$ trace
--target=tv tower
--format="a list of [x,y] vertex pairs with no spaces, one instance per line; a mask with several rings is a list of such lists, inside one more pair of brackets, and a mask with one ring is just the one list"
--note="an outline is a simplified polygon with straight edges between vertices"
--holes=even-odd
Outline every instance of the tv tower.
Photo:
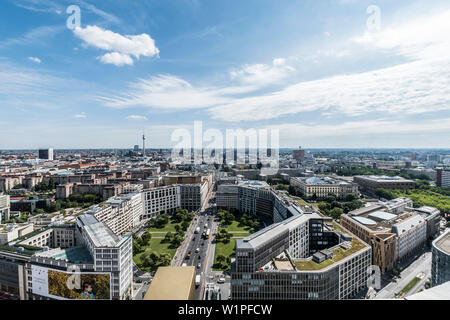
[[144,159],[146,154],[145,153],[145,141],[146,139],[145,134],[144,132],[142,137],[143,143],[143,155]]

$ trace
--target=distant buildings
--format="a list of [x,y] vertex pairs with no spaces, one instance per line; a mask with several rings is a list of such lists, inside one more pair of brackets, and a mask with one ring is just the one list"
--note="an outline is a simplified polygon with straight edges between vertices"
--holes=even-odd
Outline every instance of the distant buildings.
[[436,170],[436,185],[439,187],[450,187],[450,169],[448,168],[442,169],[444,168],[440,168]]
[[53,148],[49,148],[47,149],[39,149],[38,152],[38,158],[44,160],[49,160],[53,161],[54,159]]
[[293,154],[292,155],[294,160],[301,162],[305,160],[305,150],[300,147],[299,148],[298,150],[293,150]]
[[307,178],[298,177],[294,177],[290,179],[290,183],[295,189],[306,197],[310,198],[315,196],[319,199],[322,199],[332,195],[336,196],[338,198],[344,198],[348,195],[358,195],[358,184],[326,176],[321,177],[316,176]]
[[412,180],[408,180],[398,176],[393,177],[387,176],[354,176],[352,180],[360,186],[360,190],[374,195],[377,189],[415,189],[415,182]]
[[432,287],[437,286],[450,281],[450,229],[447,229],[447,231],[435,240],[433,241],[432,246],[432,254],[431,283]]

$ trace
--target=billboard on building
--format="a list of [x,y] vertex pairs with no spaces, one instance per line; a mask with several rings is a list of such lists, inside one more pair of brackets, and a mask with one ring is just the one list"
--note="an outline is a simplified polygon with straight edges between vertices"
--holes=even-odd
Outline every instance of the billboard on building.
[[111,300],[111,281],[109,273],[99,273],[71,272],[56,270],[38,266],[32,265],[32,280],[33,294],[39,295],[55,299],[64,300]]

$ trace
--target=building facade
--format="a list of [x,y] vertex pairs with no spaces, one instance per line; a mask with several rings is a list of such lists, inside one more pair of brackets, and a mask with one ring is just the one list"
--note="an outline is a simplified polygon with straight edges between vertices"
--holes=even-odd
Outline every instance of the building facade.
[[448,229],[439,237],[433,241],[432,246],[432,254],[431,283],[432,287],[437,286],[449,281],[450,281],[450,229]]

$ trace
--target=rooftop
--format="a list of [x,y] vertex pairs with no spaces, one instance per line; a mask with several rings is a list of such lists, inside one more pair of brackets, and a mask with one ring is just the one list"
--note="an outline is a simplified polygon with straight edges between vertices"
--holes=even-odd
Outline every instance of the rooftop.
[[194,290],[195,266],[190,266],[186,267],[159,267],[143,300],[191,300],[191,292]]
[[350,245],[350,249],[344,249],[340,244],[332,248],[328,249],[333,252],[333,257],[324,261],[320,263],[314,262],[311,257],[305,260],[298,260],[294,261],[296,267],[298,271],[307,271],[320,270],[325,268],[331,265],[347,258],[363,249],[369,247],[361,241],[354,237],[353,236],[352,242],[345,242]]
[[36,256],[52,258],[56,260],[60,260],[68,262],[77,263],[93,263],[93,260],[88,250],[84,247],[78,246],[80,247],[73,247],[65,249],[60,248],[52,249],[47,251],[43,251],[36,254]]
[[371,175],[367,176],[354,176],[361,179],[369,180],[377,182],[415,182],[412,180],[408,180],[402,177],[398,176],[382,176]]
[[447,229],[446,232],[439,237],[433,242],[433,246],[439,249],[449,255],[450,255],[450,229]]

